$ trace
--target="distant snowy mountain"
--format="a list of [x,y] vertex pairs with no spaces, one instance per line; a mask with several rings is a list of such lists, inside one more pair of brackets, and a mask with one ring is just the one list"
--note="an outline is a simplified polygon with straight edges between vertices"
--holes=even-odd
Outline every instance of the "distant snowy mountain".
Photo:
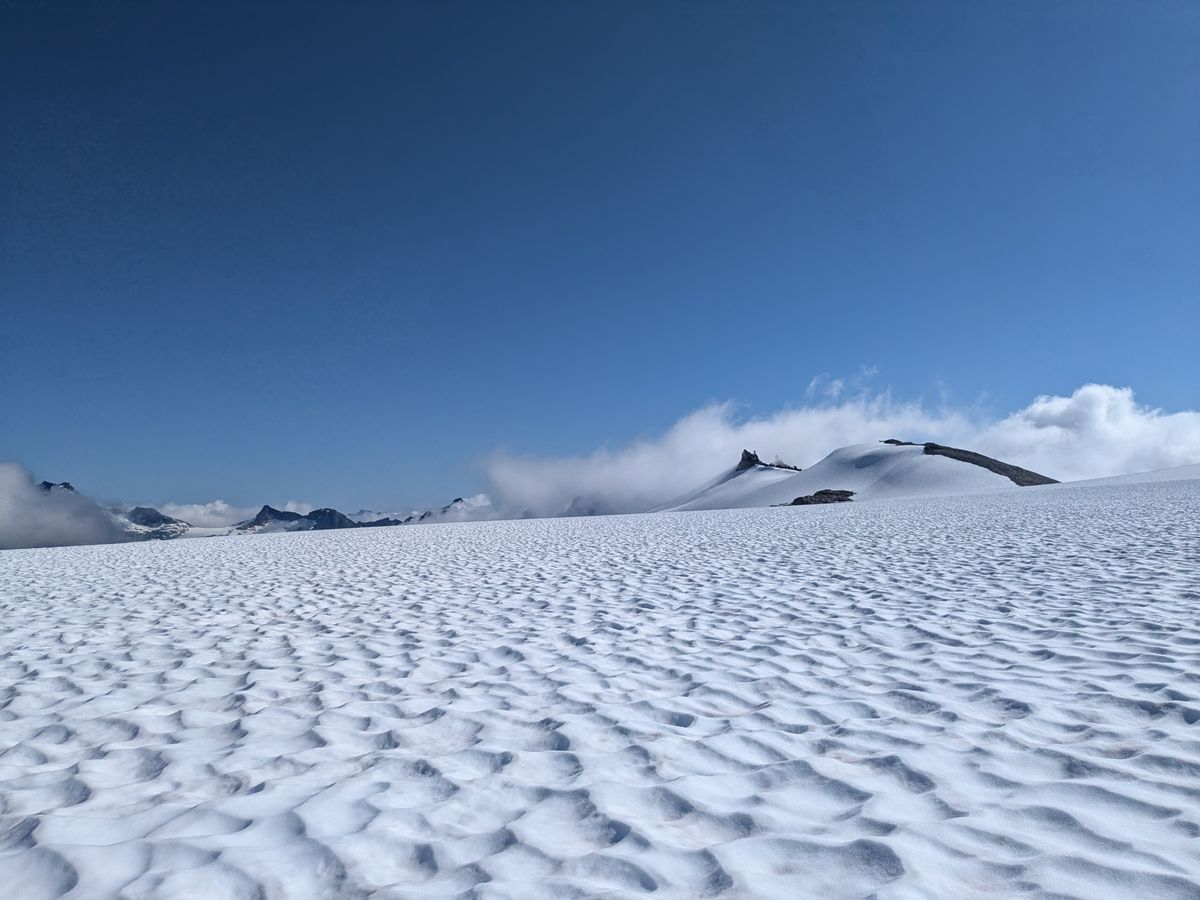
[[496,518],[499,514],[486,494],[479,494],[466,498],[457,498],[439,509],[426,510],[412,520],[406,520],[405,524],[420,523],[475,521]]
[[168,516],[151,507],[134,507],[128,510],[108,510],[109,516],[132,540],[166,540],[185,536],[193,528],[190,524],[182,520]]
[[658,508],[654,511],[674,511],[790,505],[800,497],[802,504],[828,502],[828,492],[814,501],[820,492],[852,491],[851,501],[911,496],[941,496],[1013,489],[1019,486],[1056,483],[1054,479],[969,451],[932,444],[915,444],[892,439],[881,443],[854,445],[837,449],[807,470],[763,464],[757,455],[745,450],[737,466],[696,490]]
[[406,513],[386,512],[362,509],[347,516],[352,520],[363,525],[388,525],[429,524],[439,522],[473,521],[496,518],[497,512],[486,494],[480,494],[467,498],[458,497],[442,507],[423,510],[414,510]]
[[265,504],[254,518],[238,524],[235,529],[237,533],[270,533],[367,527],[378,527],[480,520],[494,517],[490,499],[485,495],[481,494],[470,498],[457,498],[440,508],[410,513],[403,516],[362,509],[348,516],[332,508],[319,509],[303,514],[277,509]]
[[313,510],[306,514],[277,509],[265,504],[256,516],[237,525],[235,530],[239,533],[270,533],[337,529],[363,527],[363,525],[332,508],[324,508]]

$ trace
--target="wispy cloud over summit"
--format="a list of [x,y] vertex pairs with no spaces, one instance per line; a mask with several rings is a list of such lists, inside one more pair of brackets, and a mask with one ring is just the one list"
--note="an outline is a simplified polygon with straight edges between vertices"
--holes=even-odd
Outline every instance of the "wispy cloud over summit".
[[563,512],[577,497],[598,502],[611,511],[634,511],[668,500],[731,467],[742,447],[807,468],[836,447],[894,437],[961,445],[1064,480],[1097,477],[1200,462],[1200,411],[1169,413],[1137,404],[1132,389],[1087,383],[1068,396],[1042,396],[1005,418],[988,420],[973,410],[894,400],[889,391],[873,392],[860,386],[848,397],[846,381],[822,376],[810,385],[807,405],[786,408],[764,416],[740,418],[733,403],[711,404],[682,417],[661,434],[576,456],[548,457],[496,454],[487,466],[494,500],[509,508],[547,516]]
[[0,549],[122,542],[125,536],[98,505],[88,498],[74,492],[60,490],[46,491],[36,484],[28,471],[17,463],[0,463]]

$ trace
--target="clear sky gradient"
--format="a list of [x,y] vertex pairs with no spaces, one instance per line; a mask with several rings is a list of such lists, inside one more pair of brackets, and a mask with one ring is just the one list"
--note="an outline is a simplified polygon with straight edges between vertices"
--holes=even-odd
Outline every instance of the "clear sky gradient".
[[478,487],[477,461],[498,446],[516,452],[573,453],[660,429],[705,401],[733,399],[761,412],[801,401],[812,376],[878,368],[874,383],[906,398],[941,396],[1006,412],[1045,392],[1067,393],[1088,380],[1135,387],[1141,401],[1170,409],[1195,408],[1200,316],[1200,5],[1194,2],[792,3],[3,3],[0,7],[0,387],[0,456],[111,499],[255,502],[288,496],[341,507],[437,502]]

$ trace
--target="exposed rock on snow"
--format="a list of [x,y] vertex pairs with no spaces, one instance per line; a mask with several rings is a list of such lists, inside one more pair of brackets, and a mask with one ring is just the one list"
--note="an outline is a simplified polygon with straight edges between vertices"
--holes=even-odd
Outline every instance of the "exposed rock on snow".
[[741,453],[741,457],[734,471],[741,471],[755,467],[763,464],[756,452],[743,449]]
[[764,466],[781,469],[786,469],[796,471],[801,471],[800,467],[785,463],[778,459],[774,462],[770,463],[766,463],[762,461],[756,452],[743,449],[741,455],[739,462],[735,468],[735,471],[742,471],[753,468],[757,466]]
[[825,489],[816,491],[814,494],[797,497],[788,504],[782,504],[789,506],[812,505],[846,502],[850,502],[855,492],[848,490],[834,490]]
[[1008,478],[1017,486],[1029,486],[1059,483],[1056,479],[970,451],[929,442],[920,445],[895,439],[889,439],[880,443],[898,446],[922,446],[926,455],[939,455],[976,465]]

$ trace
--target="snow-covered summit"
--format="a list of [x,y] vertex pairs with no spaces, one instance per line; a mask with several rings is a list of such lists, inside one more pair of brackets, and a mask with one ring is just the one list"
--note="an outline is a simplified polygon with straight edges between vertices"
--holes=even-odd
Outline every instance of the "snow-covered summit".
[[166,540],[184,536],[190,531],[192,526],[183,520],[168,516],[151,507],[134,507],[127,510],[110,510],[110,515],[114,522],[120,528],[133,540]]
[[971,452],[936,444],[916,444],[891,440],[884,442],[852,445],[835,450],[819,462],[805,470],[763,464],[756,455],[745,451],[737,466],[694,491],[656,509],[670,511],[758,507],[790,504],[798,497],[811,496],[822,490],[853,491],[853,501],[911,496],[944,496],[1014,489],[1020,484],[1053,483],[1053,479]]

